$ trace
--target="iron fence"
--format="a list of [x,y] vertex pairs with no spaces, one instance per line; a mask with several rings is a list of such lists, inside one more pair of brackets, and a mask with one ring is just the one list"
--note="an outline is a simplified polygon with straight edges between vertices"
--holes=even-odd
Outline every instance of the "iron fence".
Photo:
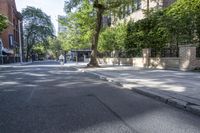
[[112,57],[119,58],[129,58],[138,57],[142,57],[142,50],[140,49],[130,49],[126,51],[119,51],[115,53],[109,52],[111,51],[107,52],[99,53],[97,55],[98,58],[105,58],[103,57],[108,58],[114,58]]
[[151,57],[157,57],[159,55],[159,51],[155,49],[151,49]]
[[156,49],[151,49],[151,57],[179,57],[179,49],[177,48],[164,48],[160,50]]
[[109,58],[112,57],[111,54],[111,52],[105,52],[101,53],[97,53],[97,57],[100,58],[104,58],[105,57]]
[[16,57],[4,56],[0,56],[0,64],[4,64],[15,63],[20,62],[20,57]]
[[200,58],[200,47],[197,47],[196,50],[196,57],[199,58]]

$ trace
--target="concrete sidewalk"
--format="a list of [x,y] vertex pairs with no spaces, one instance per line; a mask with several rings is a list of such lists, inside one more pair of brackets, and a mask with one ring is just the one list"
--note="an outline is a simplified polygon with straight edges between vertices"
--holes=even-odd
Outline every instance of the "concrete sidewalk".
[[200,73],[175,71],[167,70],[160,70],[140,69],[134,68],[130,66],[104,66],[100,68],[85,68],[77,66],[75,67],[81,71],[90,73],[94,74],[100,78],[101,79],[108,81],[137,92],[151,97],[162,101],[166,103],[183,109],[200,115]]

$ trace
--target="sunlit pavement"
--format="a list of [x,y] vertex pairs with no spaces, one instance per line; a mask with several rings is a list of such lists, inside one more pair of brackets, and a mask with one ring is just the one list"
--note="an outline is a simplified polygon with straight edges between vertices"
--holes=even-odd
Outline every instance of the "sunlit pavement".
[[36,62],[32,64],[10,68],[7,70],[0,71],[0,133],[200,133],[200,117],[192,114],[172,107],[152,99],[114,85],[98,79],[93,75],[81,72],[67,65],[61,66],[58,62],[49,61],[47,62]]
[[131,66],[104,66],[104,65],[99,68],[84,68],[80,65],[79,67],[75,66],[75,67],[80,69],[78,70],[84,71],[98,75],[100,78],[117,83],[124,87],[155,98],[176,106],[177,107],[181,108],[200,115],[200,82],[199,84],[200,78],[200,73],[196,72],[186,72],[166,70],[147,69],[143,69],[135,68]]

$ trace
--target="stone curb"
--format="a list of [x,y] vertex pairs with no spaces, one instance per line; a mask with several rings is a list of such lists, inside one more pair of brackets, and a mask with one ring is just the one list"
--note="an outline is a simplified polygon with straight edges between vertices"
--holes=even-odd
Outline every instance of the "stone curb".
[[[79,71],[87,73],[94,75],[95,75],[95,77],[105,81],[107,81],[124,88],[129,89],[135,92],[152,98],[159,101],[163,102],[167,104],[183,110],[186,111],[187,111],[200,116],[200,106],[193,103],[192,103],[185,101],[172,97],[165,95],[154,92],[148,90],[137,88],[128,87],[124,84],[115,80],[112,78],[107,77],[103,75],[95,73],[96,72],[90,72],[80,69],[78,69]],[[78,68],[73,67],[76,69]]]

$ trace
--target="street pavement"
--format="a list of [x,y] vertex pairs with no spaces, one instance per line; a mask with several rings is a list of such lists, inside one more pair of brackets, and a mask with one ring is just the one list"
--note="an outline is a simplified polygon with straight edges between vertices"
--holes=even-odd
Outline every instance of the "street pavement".
[[103,80],[99,80],[95,75],[82,72],[68,66],[60,66],[57,62],[50,61],[46,62],[37,62],[28,65],[12,67],[6,70],[0,71],[0,133],[200,133],[200,117],[191,113],[178,109],[153,99],[123,88]]
[[99,68],[84,68],[83,65],[81,66],[76,66],[79,70],[95,74],[96,75],[100,78],[120,85],[124,87],[145,95],[158,99],[164,102],[189,111],[200,115],[200,74],[199,72],[185,72],[168,70],[148,69],[143,69],[135,68],[131,66],[111,66],[105,65]]
[[21,68],[21,66],[30,64],[33,62],[24,62],[22,63],[16,63],[4,64],[0,64],[0,71],[9,70],[7,69],[12,68],[20,66]]

